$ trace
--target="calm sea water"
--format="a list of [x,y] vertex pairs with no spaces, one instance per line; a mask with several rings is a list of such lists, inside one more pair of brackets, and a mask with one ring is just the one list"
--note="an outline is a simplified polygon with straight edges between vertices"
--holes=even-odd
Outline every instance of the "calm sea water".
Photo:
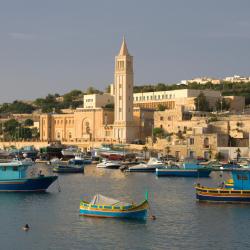
[[[55,182],[45,194],[16,194],[0,193],[0,220],[1,224],[0,243],[0,249],[14,250],[33,249],[66,249],[173,249],[250,249],[250,205],[228,205],[201,204],[196,202],[193,185],[196,180],[192,178],[156,178],[154,174],[130,173],[125,174],[117,170],[96,169],[94,165],[85,168],[85,174],[60,175],[59,181],[62,192],[58,192],[58,186]],[[78,216],[80,198],[89,198],[96,193],[101,193],[105,195],[130,201],[139,201],[143,200],[146,188],[151,192],[151,205],[154,215],[158,218],[154,221],[149,219],[145,222],[137,221],[124,221],[112,219],[102,219],[82,217]],[[205,184],[214,184],[220,181],[219,175],[213,174],[211,179],[202,179],[201,182]],[[21,227],[27,223],[32,227],[28,232],[24,232]],[[40,165],[36,168],[43,168],[45,173],[45,166]]]

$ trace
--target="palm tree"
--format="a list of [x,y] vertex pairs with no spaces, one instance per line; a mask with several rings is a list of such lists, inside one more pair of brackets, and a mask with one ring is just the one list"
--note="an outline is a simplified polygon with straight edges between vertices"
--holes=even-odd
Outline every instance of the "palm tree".
[[169,153],[171,152],[171,151],[169,146],[166,146],[165,149],[166,154],[167,158],[167,162],[168,160]]

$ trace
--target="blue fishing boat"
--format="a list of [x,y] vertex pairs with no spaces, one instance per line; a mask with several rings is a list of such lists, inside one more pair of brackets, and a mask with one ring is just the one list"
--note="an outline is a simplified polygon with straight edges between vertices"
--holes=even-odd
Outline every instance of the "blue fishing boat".
[[57,176],[45,176],[40,173],[38,176],[34,177],[28,177],[27,175],[27,171],[31,163],[26,161],[20,161],[16,160],[8,163],[0,163],[0,192],[44,192],[57,178]]
[[212,170],[208,168],[189,169],[181,168],[171,168],[167,167],[165,168],[157,168],[156,171],[156,176],[160,177],[164,176],[165,177],[185,177],[202,178],[209,177]]
[[121,201],[111,198],[98,194],[93,197],[93,199],[89,202],[85,201],[81,201],[80,204],[80,215],[86,216],[97,217],[110,218],[133,219],[146,219],[148,206],[148,202],[147,198],[142,202],[139,204],[121,202]]
[[196,192],[196,196],[197,200],[201,201],[214,202],[218,202],[241,203],[250,203],[250,170],[248,169],[236,169],[232,171],[233,183],[232,181],[230,186],[226,186],[223,182],[220,187],[211,188],[198,184],[195,186]]

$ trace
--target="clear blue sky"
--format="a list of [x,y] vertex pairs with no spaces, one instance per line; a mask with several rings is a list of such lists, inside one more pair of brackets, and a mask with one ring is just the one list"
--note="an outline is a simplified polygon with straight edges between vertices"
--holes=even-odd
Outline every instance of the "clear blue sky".
[[89,86],[93,86],[99,89],[104,89],[109,83],[113,82],[114,56],[118,53],[123,34],[125,34],[129,50],[134,57],[135,84],[154,83],[160,82],[171,83],[199,76],[207,76],[222,77],[233,74],[250,75],[250,0],[244,0],[170,0],[122,0],[41,0],[9,0],[1,1],[0,14],[0,102],[18,99],[31,99],[44,96],[50,93],[57,93],[62,94],[73,89],[85,89]]

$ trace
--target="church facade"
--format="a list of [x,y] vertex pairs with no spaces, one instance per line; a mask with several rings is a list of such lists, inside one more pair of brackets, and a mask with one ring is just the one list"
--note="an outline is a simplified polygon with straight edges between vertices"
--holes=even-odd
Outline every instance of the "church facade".
[[129,143],[136,139],[144,140],[146,137],[151,135],[153,124],[153,111],[149,109],[145,109],[137,107],[133,107],[133,80],[134,76],[133,69],[133,57],[129,54],[125,39],[123,39],[122,45],[119,53],[115,59],[114,88],[114,109],[110,108],[79,108],[75,110],[70,114],[44,114],[40,116],[40,141],[56,141],[78,143],[94,141],[124,143]]

